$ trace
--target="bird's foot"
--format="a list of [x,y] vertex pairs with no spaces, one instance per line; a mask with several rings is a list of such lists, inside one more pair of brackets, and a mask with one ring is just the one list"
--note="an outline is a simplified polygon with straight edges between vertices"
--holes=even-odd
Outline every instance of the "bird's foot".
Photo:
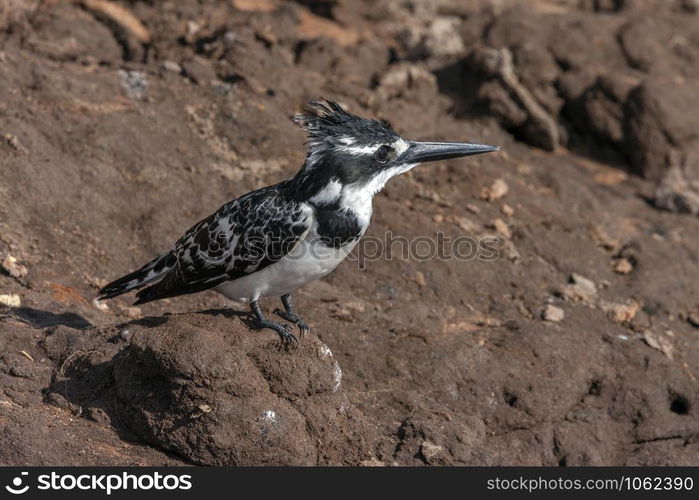
[[281,342],[280,343],[279,348],[285,347],[289,350],[292,350],[298,347],[299,343],[295,335],[291,332],[291,328],[289,326],[276,321],[265,319],[255,321],[260,328],[268,328],[274,330],[280,337]]
[[293,312],[285,311],[278,308],[274,310],[274,314],[294,324],[299,327],[300,335],[303,339],[303,337],[306,333],[310,331],[310,326],[301,318]]

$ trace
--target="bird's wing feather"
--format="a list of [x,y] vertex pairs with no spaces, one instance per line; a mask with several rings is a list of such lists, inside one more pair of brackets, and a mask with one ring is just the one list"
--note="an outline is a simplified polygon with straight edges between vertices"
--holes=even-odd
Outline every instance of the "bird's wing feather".
[[176,244],[173,252],[177,259],[177,264],[162,281],[138,293],[138,303],[205,290],[213,287],[225,281],[232,280],[263,269],[287,255],[301,240],[311,226],[310,209],[303,204],[280,197],[277,187],[273,186],[250,193],[223,206],[216,212],[190,228]]

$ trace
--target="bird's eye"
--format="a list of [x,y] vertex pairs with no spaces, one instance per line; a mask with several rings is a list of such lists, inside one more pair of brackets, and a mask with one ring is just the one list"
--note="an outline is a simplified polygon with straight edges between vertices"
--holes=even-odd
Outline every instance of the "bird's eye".
[[387,162],[391,153],[394,149],[388,145],[382,145],[375,151],[374,156],[377,162],[382,164]]

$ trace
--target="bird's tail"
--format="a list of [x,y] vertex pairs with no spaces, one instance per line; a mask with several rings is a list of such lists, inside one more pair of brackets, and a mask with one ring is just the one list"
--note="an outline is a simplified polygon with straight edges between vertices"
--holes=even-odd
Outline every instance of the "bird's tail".
[[173,252],[169,252],[158,257],[148,263],[141,268],[116,280],[102,288],[98,293],[98,300],[110,299],[135,289],[139,289],[147,284],[160,279],[176,265],[176,258]]

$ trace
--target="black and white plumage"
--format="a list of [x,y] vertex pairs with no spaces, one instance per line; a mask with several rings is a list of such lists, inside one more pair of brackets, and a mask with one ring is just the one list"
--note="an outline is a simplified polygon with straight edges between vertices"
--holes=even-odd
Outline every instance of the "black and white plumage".
[[382,189],[389,179],[412,168],[421,162],[485,153],[499,149],[491,146],[463,143],[416,142],[405,140],[384,124],[349,113],[333,101],[312,102],[307,113],[294,118],[307,130],[309,140],[305,164],[294,177],[278,184],[248,193],[224,205],[217,211],[193,226],[177,241],[172,250],[156,258],[138,270],[111,283],[99,291],[99,299],[109,299],[138,288],[136,304],[212,289],[233,300],[249,302],[253,313],[260,326],[274,329],[286,344],[297,341],[288,326],[264,317],[258,303],[260,297],[281,296],[285,309],[275,311],[280,317],[298,325],[302,333],[309,327],[295,312],[291,294],[295,289],[332,271],[351,251],[367,229],[371,218],[373,196]]

